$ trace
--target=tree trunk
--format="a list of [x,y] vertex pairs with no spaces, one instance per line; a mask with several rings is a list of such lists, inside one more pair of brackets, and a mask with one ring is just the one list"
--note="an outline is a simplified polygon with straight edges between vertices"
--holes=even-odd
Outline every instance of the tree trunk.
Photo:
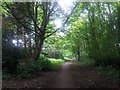
[[17,47],[19,44],[19,28],[17,26]]
[[77,54],[78,60],[79,62],[80,60],[80,46],[78,46]]
[[35,48],[34,57],[33,55],[33,60],[36,61],[38,60],[40,55],[42,51],[42,48],[44,40],[42,37],[40,40],[40,44],[39,42],[38,47]]
[[26,33],[24,29],[23,33],[24,45],[24,47],[26,55],[27,55],[27,49],[26,45],[27,41],[26,40],[26,35],[25,37]]
[[32,54],[32,46],[31,37],[32,39],[31,34],[31,30],[28,32],[29,38],[28,37],[29,45],[27,46],[29,46],[28,50],[30,58],[31,58]]
[[117,45],[118,47],[117,48],[119,56],[120,54],[120,45],[119,47],[120,41],[120,2],[118,2],[117,5],[117,10],[118,16],[117,14],[118,20],[118,30],[117,35],[118,33],[117,37],[118,35],[117,39],[118,37],[118,41]]

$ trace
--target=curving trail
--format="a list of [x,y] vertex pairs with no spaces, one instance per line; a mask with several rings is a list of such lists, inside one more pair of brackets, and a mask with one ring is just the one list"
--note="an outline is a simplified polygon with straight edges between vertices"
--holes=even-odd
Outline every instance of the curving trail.
[[40,72],[40,74],[38,74],[38,76],[31,78],[28,80],[16,80],[18,79],[10,80],[3,80],[3,88],[119,88],[120,90],[120,85],[111,79],[108,79],[108,78],[101,74],[92,67],[87,65],[72,63],[74,62],[66,62],[66,63],[60,66],[57,70],[45,72]]

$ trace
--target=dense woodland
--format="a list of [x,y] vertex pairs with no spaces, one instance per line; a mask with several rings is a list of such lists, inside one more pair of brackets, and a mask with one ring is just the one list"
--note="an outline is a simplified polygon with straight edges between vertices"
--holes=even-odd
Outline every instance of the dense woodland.
[[2,2],[1,6],[2,14],[2,64],[3,74],[4,78],[9,78],[8,74],[11,75],[17,75],[24,78],[28,73],[34,73],[51,69],[51,68],[55,67],[52,63],[51,65],[53,59],[60,61],[56,62],[58,64],[64,63],[65,60],[71,60],[83,62],[85,61],[90,62],[95,66],[104,67],[111,67],[120,70],[120,2],[72,2],[71,6],[69,6],[65,9],[57,2]]

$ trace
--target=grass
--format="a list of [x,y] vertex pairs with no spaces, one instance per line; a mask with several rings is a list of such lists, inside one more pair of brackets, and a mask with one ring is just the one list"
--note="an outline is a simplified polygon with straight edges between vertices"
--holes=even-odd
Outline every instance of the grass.
[[49,61],[54,65],[59,65],[64,63],[64,60],[60,59],[58,59],[50,58]]
[[51,64],[51,69],[53,69],[53,70],[58,68],[59,65],[64,64],[64,60],[63,59],[59,59],[49,58],[49,62],[50,61],[52,65]]

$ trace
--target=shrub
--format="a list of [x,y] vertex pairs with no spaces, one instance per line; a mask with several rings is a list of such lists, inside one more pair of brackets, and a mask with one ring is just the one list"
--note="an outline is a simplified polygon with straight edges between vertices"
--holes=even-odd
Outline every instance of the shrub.
[[50,70],[52,66],[51,62],[48,60],[41,60],[40,63],[41,69],[44,71]]
[[2,75],[2,79],[11,79],[12,75],[8,73],[3,72]]
[[95,65],[98,66],[107,66],[105,67],[110,66],[111,66],[115,68],[119,68],[120,70],[120,57],[118,56],[114,57],[108,57],[104,58],[106,57],[95,60]]
[[8,72],[13,73],[15,72],[18,64],[19,52],[19,50],[17,48],[9,47],[4,48],[3,46],[2,62],[3,60],[3,69],[6,69]]
[[36,62],[40,64],[38,65],[40,65],[42,70],[44,71],[52,69],[51,68],[51,63],[44,54],[41,54],[39,60]]
[[8,44],[4,45],[3,44],[2,53],[2,66],[3,70],[7,70],[5,71],[12,73],[16,73],[17,68],[19,61],[20,60],[27,57],[25,56],[26,54],[24,53],[24,49],[19,47],[10,46],[9,44],[7,45]]
[[17,71],[18,77],[23,78],[23,79],[28,77],[28,75],[33,74],[35,74],[41,71],[42,70],[40,64],[40,63],[32,61],[25,61],[27,62],[23,62],[19,63],[18,68],[17,66]]
[[27,60],[27,61],[19,63],[18,68],[17,66],[17,71],[18,77],[24,79],[28,78],[32,76],[33,78],[33,73],[35,76],[38,72],[42,71],[45,71],[50,70],[52,66],[51,67],[51,62],[43,55],[41,55],[38,61]]
[[63,59],[63,56],[61,52],[57,49],[53,49],[48,51],[47,51],[49,59],[50,58],[54,58],[59,59],[59,58]]

